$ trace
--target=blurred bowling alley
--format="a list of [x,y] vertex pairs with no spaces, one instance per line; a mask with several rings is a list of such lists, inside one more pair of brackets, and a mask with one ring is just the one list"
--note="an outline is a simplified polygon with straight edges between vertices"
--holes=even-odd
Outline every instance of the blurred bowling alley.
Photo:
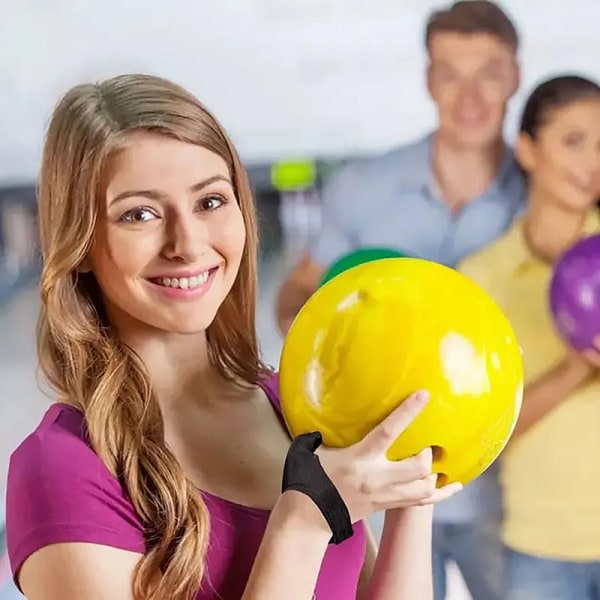
[[[519,40],[513,49],[520,75],[506,101],[506,114],[493,103],[499,85],[498,64],[479,71],[471,64],[431,66],[425,26],[432,15],[453,5],[449,0],[225,0],[209,3],[189,0],[83,3],[70,0],[24,1],[0,4],[0,287],[0,600],[24,598],[12,581],[4,532],[6,479],[11,452],[36,425],[53,397],[37,371],[35,337],[41,264],[37,225],[37,186],[43,140],[50,113],[60,95],[73,85],[128,72],[157,74],[176,81],[198,96],[221,121],[239,150],[254,194],[259,231],[257,330],[264,361],[279,370],[284,416],[293,434],[322,428],[326,443],[339,447],[355,443],[417,387],[431,385],[432,404],[389,454],[394,459],[412,456],[423,445],[435,446],[434,465],[442,483],[455,481],[470,484],[484,473],[495,474],[518,420],[523,398],[523,355],[518,336],[494,298],[456,269],[459,262],[503,235],[526,208],[518,204],[516,183],[493,183],[515,197],[513,209],[482,182],[487,212],[441,202],[442,188],[452,179],[456,164],[429,150],[440,122],[441,93],[455,107],[457,135],[457,155],[470,155],[479,124],[497,109],[502,139],[510,150],[516,143],[525,100],[540,82],[565,72],[600,81],[599,0],[570,2],[501,0],[498,4],[517,26]],[[548,285],[548,319],[567,348],[583,352],[600,338],[600,238],[596,237],[566,254]],[[281,331],[281,287],[307,255],[320,265],[311,292],[288,321],[289,331]],[[444,600],[496,600],[472,593],[451,550],[440,567],[445,575]],[[396,148],[414,147],[415,157],[394,163]],[[384,515],[370,519],[375,538],[380,540]],[[595,184],[578,171],[573,184],[584,190]],[[413,207],[395,218],[395,202]],[[458,222],[461,250],[449,230]],[[515,166],[515,176],[526,186],[528,176]],[[428,243],[440,245],[436,257],[427,251]],[[396,197],[397,180],[408,183]],[[499,155],[498,170],[506,168]]]

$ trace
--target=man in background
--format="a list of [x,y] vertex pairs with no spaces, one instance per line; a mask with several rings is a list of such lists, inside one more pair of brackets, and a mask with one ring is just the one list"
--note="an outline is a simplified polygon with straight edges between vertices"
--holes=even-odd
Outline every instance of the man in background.
[[[458,1],[431,14],[426,27],[425,42],[428,55],[427,87],[439,115],[437,130],[410,144],[379,155],[350,161],[330,179],[323,192],[323,228],[315,246],[307,251],[282,284],[277,301],[277,321],[284,336],[294,317],[317,287],[328,266],[347,252],[366,246],[384,246],[452,266],[498,237],[508,228],[524,203],[524,184],[511,152],[503,138],[503,126],[508,102],[519,87],[518,36],[515,26],[499,6],[487,0]],[[493,600],[501,598],[500,589],[502,553],[499,535],[501,512],[501,494],[493,468],[458,495],[436,509],[434,528],[434,580],[436,600],[444,600],[446,593],[445,566],[450,559],[457,563],[474,600]]]

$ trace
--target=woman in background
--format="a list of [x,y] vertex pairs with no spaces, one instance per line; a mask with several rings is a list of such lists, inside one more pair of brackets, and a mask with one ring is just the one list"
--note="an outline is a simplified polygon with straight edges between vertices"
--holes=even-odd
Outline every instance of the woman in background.
[[600,195],[600,88],[597,83],[577,76],[560,76],[536,87],[525,105],[515,152],[528,180],[528,203],[525,213],[501,239],[464,262],[460,268],[491,294],[511,321],[523,350],[526,384],[521,415],[513,439],[500,459],[505,513],[503,536],[507,551],[505,599],[510,600],[598,600],[600,596],[600,483],[595,460],[600,454],[600,380],[597,369],[600,364],[597,353],[590,351],[583,356],[566,347],[556,332],[549,309],[549,284],[556,259],[580,238],[600,232],[600,221],[596,203]]

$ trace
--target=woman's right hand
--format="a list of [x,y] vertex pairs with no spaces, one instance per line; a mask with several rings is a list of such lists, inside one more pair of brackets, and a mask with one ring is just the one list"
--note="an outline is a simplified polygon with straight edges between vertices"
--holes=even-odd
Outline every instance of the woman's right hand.
[[436,487],[437,475],[432,473],[432,448],[425,448],[418,455],[399,461],[390,461],[386,455],[388,449],[424,408],[428,401],[428,392],[419,390],[407,399],[358,443],[343,449],[334,449],[322,446],[316,452],[324,469],[345,502],[353,522],[363,519],[372,513],[392,509],[433,504],[450,497],[462,489],[462,484],[451,484],[440,488]]

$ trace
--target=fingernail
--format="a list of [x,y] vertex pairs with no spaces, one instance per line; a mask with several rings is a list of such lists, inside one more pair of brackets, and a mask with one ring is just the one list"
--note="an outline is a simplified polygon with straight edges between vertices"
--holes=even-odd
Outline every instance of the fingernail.
[[415,400],[418,404],[422,404],[422,405],[426,404],[429,400],[430,396],[428,391],[426,390],[419,390],[415,395]]

